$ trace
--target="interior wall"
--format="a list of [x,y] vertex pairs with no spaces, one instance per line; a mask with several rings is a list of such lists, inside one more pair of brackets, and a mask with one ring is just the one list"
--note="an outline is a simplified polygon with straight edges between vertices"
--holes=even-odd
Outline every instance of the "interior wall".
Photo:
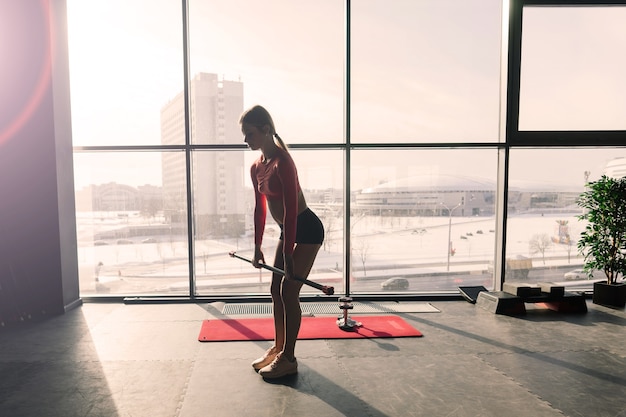
[[3,42],[1,56],[11,58],[3,60],[0,82],[0,203],[0,322],[4,325],[61,313],[81,303],[79,297],[72,164],[71,123],[69,107],[69,80],[65,15],[65,0],[0,1],[0,39],[10,39],[11,43]]

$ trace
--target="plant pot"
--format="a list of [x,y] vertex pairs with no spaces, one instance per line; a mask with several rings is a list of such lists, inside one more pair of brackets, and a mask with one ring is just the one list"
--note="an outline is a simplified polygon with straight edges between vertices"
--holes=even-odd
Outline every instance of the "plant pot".
[[593,286],[593,303],[608,306],[622,308],[626,307],[626,283],[610,284],[603,281],[601,282],[595,282]]

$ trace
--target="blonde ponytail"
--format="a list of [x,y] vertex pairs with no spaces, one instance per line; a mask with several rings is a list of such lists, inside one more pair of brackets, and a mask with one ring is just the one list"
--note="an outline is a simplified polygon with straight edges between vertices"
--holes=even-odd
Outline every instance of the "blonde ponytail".
[[273,134],[273,135],[277,142],[280,148],[287,152],[288,152],[287,146],[286,145],[280,136],[276,133]]

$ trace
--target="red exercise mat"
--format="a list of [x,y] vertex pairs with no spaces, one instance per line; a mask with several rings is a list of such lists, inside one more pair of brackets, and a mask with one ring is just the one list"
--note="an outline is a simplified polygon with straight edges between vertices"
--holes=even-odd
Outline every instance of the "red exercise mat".
[[[303,317],[298,339],[327,339],[372,338],[421,337],[422,333],[415,329],[400,317],[392,315],[378,316],[367,316],[351,317],[355,320],[363,324],[352,331],[344,331],[337,326],[337,317]],[[204,320],[201,329],[198,340],[202,342],[219,341],[257,341],[274,340],[274,326],[272,317],[262,318],[226,319]]]

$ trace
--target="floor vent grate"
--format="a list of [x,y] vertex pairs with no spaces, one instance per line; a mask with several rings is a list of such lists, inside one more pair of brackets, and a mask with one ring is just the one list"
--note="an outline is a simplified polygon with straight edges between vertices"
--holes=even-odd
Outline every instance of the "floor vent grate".
[[[429,303],[405,303],[383,302],[353,302],[353,309],[349,310],[349,314],[369,314],[392,313],[413,313],[440,312],[434,307]],[[272,307],[271,303],[228,303],[223,306],[222,314],[227,315],[272,315]],[[321,302],[317,303],[313,302],[303,302],[301,305],[303,315],[328,314],[343,314],[339,307],[339,303]]]

